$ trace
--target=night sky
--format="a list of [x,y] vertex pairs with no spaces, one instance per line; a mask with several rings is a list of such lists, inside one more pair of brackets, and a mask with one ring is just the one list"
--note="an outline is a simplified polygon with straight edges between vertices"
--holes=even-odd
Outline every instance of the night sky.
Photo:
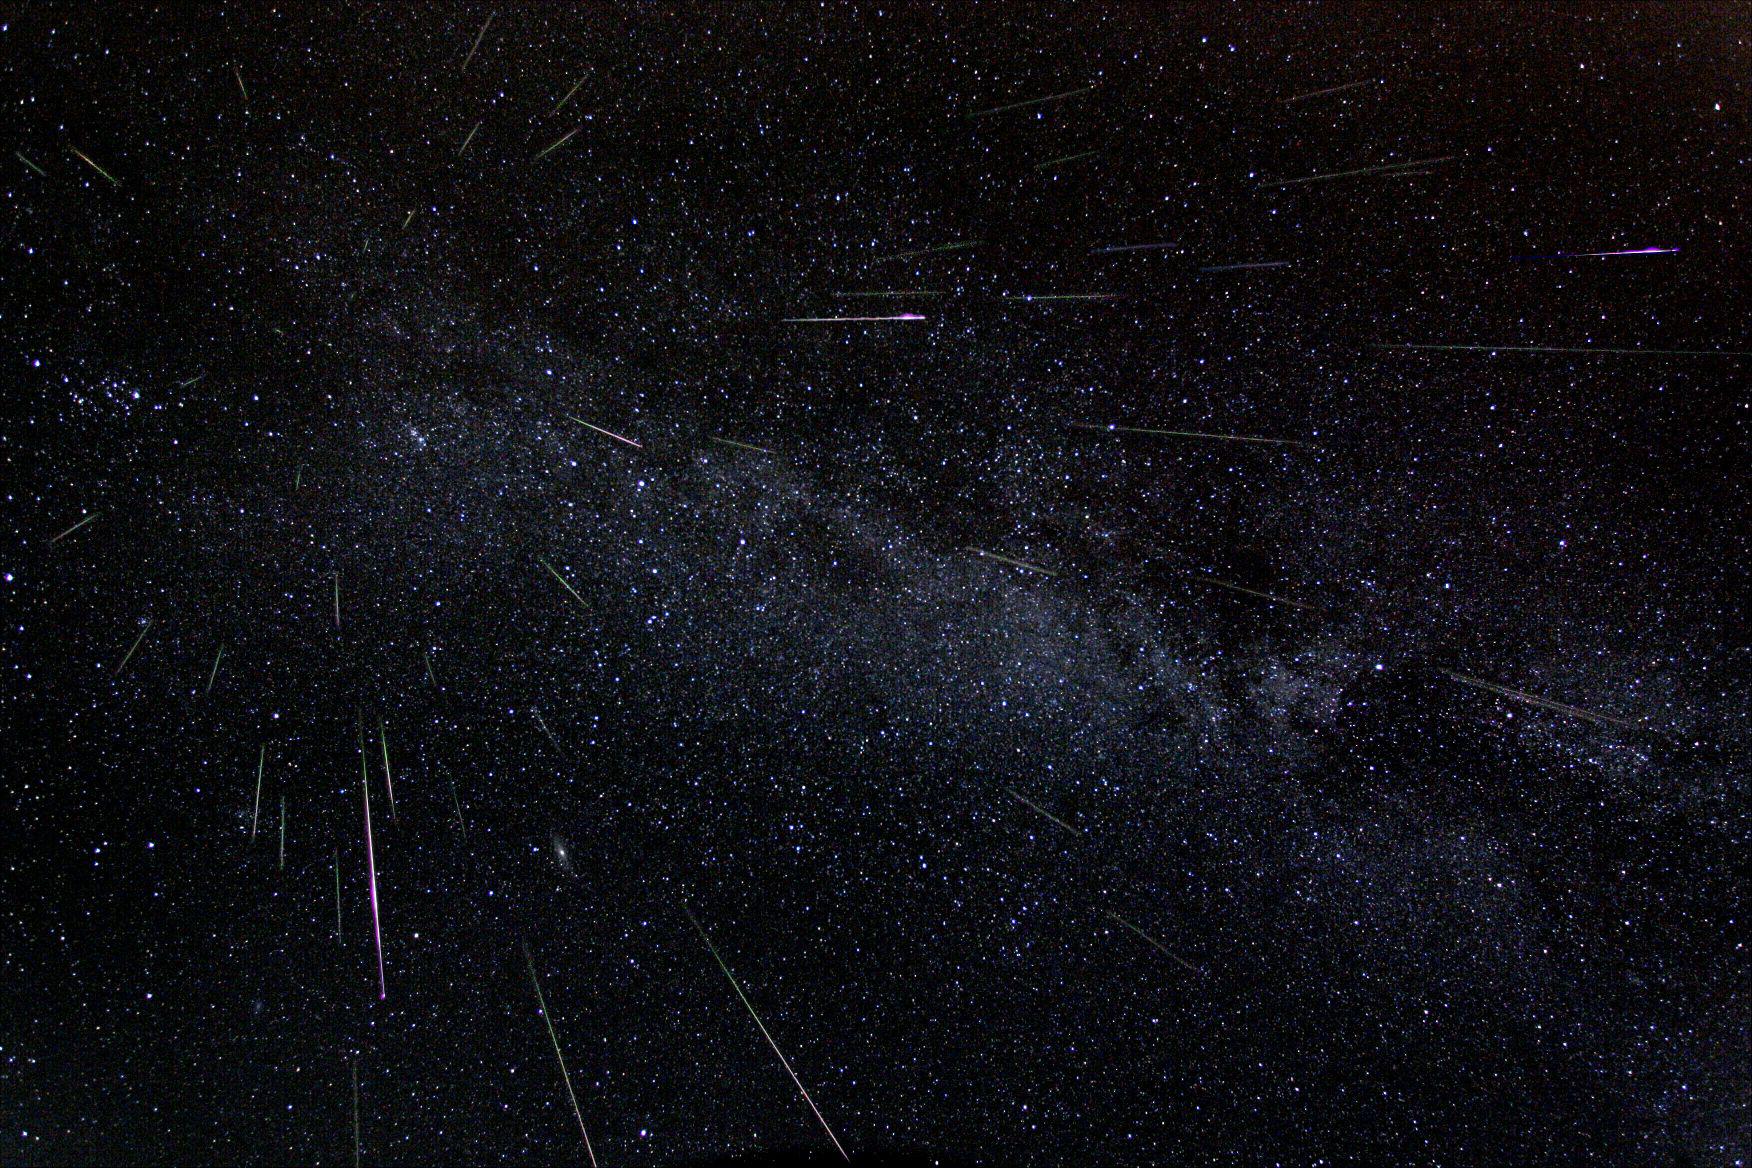
[[951,4],[16,6],[0,19],[3,233],[0,452],[0,1162],[24,1164],[766,1163],[1215,1164],[1737,1164],[1752,1154],[1747,588],[1752,18],[1738,5],[1029,6]]

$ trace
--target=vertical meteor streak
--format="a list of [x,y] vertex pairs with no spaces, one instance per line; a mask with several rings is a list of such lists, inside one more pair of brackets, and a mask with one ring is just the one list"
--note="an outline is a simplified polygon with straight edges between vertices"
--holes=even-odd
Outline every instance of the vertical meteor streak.
[[361,753],[365,836],[367,847],[370,896],[380,984],[380,1001],[387,998],[382,949],[380,917],[375,867],[369,796],[368,774]]
[[286,812],[286,798],[283,791],[280,798],[279,839],[279,852],[278,867],[280,871],[284,871],[285,847]]
[[360,1134],[358,1088],[358,1061],[356,1055],[352,1062],[352,1109],[354,1144],[354,1154],[353,1161],[355,1168],[358,1168],[360,1161]]
[[333,868],[335,887],[336,919],[337,923],[336,930],[337,943],[343,943],[342,930],[342,913],[340,876],[338,860],[338,847],[335,847],[333,855]]
[[738,995],[802,1096],[841,1156],[849,1163],[850,1159],[825,1119],[801,1083],[785,1056],[779,1048],[696,916],[683,899],[681,906]]
[[333,575],[334,620],[336,629],[339,630],[341,626],[340,597],[338,568]]
[[256,838],[259,822],[259,810],[263,771],[265,764],[265,743],[260,748],[258,756],[258,769],[254,800],[254,810],[252,816],[252,825],[251,838],[252,844]]
[[538,1000],[538,1007],[545,1023],[562,1073],[562,1077],[583,1138],[588,1157],[593,1168],[597,1165],[593,1150],[563,1057],[533,962],[526,943],[520,943]]
[[222,643],[216,654],[205,693],[210,695],[218,670],[221,661],[225,651],[225,647]]
[[389,756],[387,746],[386,730],[382,719],[380,717],[380,736],[388,797],[391,814],[393,823],[397,820]]

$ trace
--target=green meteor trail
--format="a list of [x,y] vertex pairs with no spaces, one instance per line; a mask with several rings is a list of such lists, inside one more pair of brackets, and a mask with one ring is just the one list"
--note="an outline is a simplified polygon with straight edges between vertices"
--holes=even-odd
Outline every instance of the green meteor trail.
[[1041,97],[1028,99],[1000,106],[969,112],[968,117],[980,117],[1062,100],[1081,95],[1092,91],[1094,86],[1090,85]]
[[48,542],[51,546],[99,518],[104,512],[94,512],[50,539]]
[[557,1037],[550,1013],[547,1007],[534,964],[526,943],[520,943],[538,1001],[539,1011],[546,1025],[573,1111],[578,1124],[591,1165],[595,1168],[596,1160]]

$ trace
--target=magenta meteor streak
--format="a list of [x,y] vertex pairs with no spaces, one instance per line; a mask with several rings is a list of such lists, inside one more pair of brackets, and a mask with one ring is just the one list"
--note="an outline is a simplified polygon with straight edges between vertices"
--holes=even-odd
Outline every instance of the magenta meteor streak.
[[919,314],[906,313],[889,316],[861,316],[790,318],[783,318],[783,323],[836,323],[903,321],[923,321],[928,318]]
[[362,786],[364,807],[365,839],[367,846],[370,894],[380,985],[380,1001],[387,998],[384,969],[377,884],[375,874],[374,852],[369,799],[368,780],[362,776]]

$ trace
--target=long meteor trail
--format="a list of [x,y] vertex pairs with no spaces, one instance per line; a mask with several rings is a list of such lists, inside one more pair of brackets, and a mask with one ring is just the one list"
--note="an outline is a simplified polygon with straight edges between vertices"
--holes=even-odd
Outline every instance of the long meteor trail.
[[970,548],[969,552],[981,558],[990,559],[1034,573],[1050,577],[1056,577],[1059,573],[1037,564],[977,548]]
[[1179,244],[1171,242],[1151,243],[1109,246],[1092,249],[1090,254],[1096,255],[1125,253],[1142,251],[1171,250],[1179,248]]
[[1083,835],[1087,833],[1049,812],[1039,805],[1021,794],[1012,787],[1006,787],[1007,791],[1011,796],[1039,814],[1062,828],[1076,835]]
[[926,321],[927,317],[912,312],[894,315],[882,316],[846,316],[782,318],[781,323],[865,323],[902,321],[911,322]]
[[69,150],[112,184],[118,188],[121,184],[118,180],[94,160],[76,147],[68,146]]
[[1604,258],[1677,254],[1681,249],[1674,247],[1644,247],[1646,248],[1584,253],[1555,253],[1548,255],[1518,256],[1513,258],[1519,260],[1551,260],[1585,258]]
[[119,676],[132,658],[152,626],[153,618],[147,618],[139,634],[114,672],[114,676]]
[[368,773],[363,749],[361,749],[361,780],[364,810],[365,840],[367,847],[370,899],[372,911],[375,943],[380,985],[380,1001],[387,998],[382,946],[379,903],[375,867],[369,796],[369,784]]
[[1431,166],[1456,160],[1462,156],[1451,155],[1420,159],[1401,163],[1386,164],[1337,172],[1329,172],[1299,177],[1287,180],[1262,184],[1264,188],[1271,189],[1348,177],[1354,177]]
[[1063,100],[1090,92],[1095,88],[1092,84],[1083,87],[1035,98],[1027,99],[1000,106],[969,112],[968,117],[980,117]]
[[1188,572],[1180,572],[1181,577],[1189,580],[1257,597],[1275,603],[1307,611],[1316,611],[1316,606],[1247,587],[1229,581]]
[[1634,730],[1639,728],[1636,722],[1593,712],[1449,670],[1439,670],[1445,676],[1459,683],[1530,705],[1602,725],[1623,729]]
[[760,1018],[737,980],[721,956],[701,923],[684,899],[680,905],[736,992],[813,1113],[841,1156],[849,1163],[850,1159],[829,1125],[803,1086],[789,1063]]
[[588,608],[587,602],[545,558],[540,558],[541,563],[583,607]]
[[1200,439],[1223,440],[1257,444],[1274,445],[1314,449],[1313,444],[1301,441],[1254,436],[1201,432],[1192,432],[1124,426],[1112,424],[1104,425],[1072,422],[1067,425],[1073,429],[1100,432],[1129,433]]
[[1202,970],[1181,958],[1156,939],[1139,927],[1112,911],[1102,909],[1104,915],[1137,935],[1158,951],[1191,972],[1202,975]]
[[102,512],[94,512],[50,539],[48,542],[51,546],[101,517]]
[[522,943],[522,949],[537,998],[539,1010],[546,1025],[573,1111],[579,1127],[590,1163],[595,1168],[596,1160],[557,1037],[544,997],[533,961],[526,943]]
[[1365,79],[1297,94],[1282,99],[1282,104],[1290,104],[1301,101],[1348,91],[1369,85],[1377,83],[1377,79]]
[[593,424],[569,414],[564,414],[568,419],[593,431],[608,437],[636,449],[643,449],[642,445],[638,442]]
[[926,248],[907,251],[874,258],[866,262],[872,264],[882,263],[934,254],[968,249],[980,246],[983,241],[979,240],[955,242]]

